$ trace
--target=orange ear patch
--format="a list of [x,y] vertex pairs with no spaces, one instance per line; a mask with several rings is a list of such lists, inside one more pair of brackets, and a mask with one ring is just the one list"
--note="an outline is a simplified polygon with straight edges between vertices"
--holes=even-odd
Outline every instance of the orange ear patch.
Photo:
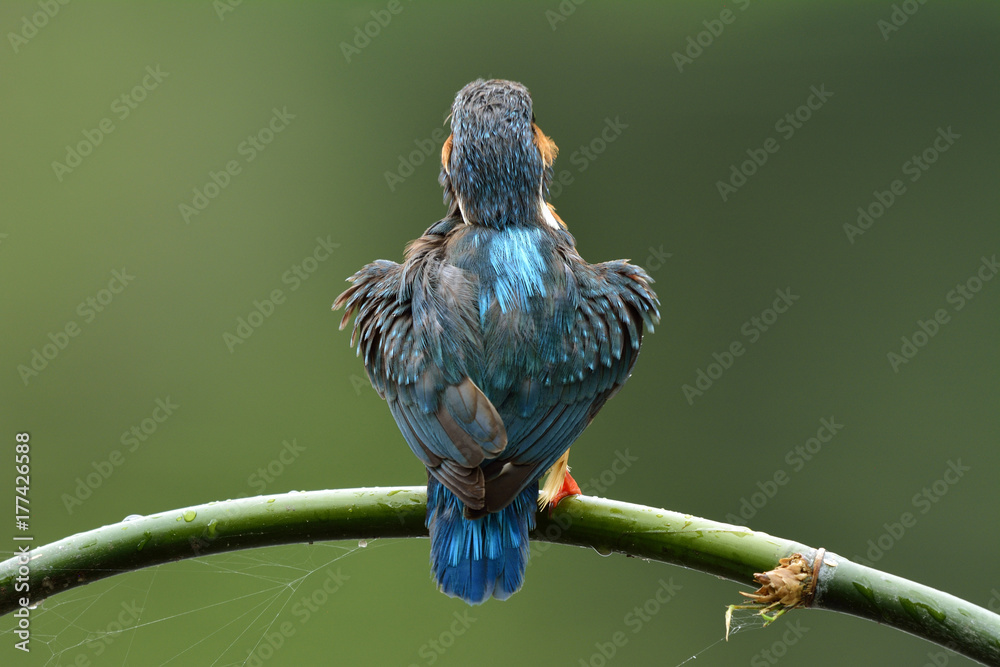
[[559,149],[552,139],[544,134],[538,126],[539,125],[532,123],[534,134],[535,142],[539,149],[546,167],[551,167],[558,154]]
[[449,135],[442,147],[441,160],[443,168],[446,174],[450,174],[449,165],[450,158],[453,142],[453,134],[449,134]]

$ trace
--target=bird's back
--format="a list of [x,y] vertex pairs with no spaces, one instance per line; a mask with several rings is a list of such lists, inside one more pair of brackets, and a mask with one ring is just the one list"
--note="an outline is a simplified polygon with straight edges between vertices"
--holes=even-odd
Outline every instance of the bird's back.
[[590,266],[578,256],[573,238],[566,230],[528,226],[497,229],[466,225],[455,219],[439,222],[411,247],[403,271],[410,283],[406,289],[412,294],[414,334],[444,370],[449,382],[468,376],[496,408],[506,430],[507,444],[501,452],[485,457],[479,466],[492,471],[510,462],[503,475],[485,475],[486,511],[497,511],[546,471],[565,451],[612,394],[625,382],[638,353],[643,321],[651,325],[659,314],[644,271],[622,261]]

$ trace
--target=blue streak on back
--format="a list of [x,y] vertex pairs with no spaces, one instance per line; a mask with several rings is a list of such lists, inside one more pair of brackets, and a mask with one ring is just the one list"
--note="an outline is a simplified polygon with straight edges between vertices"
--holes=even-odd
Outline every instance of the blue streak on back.
[[489,259],[495,278],[493,285],[495,296],[502,312],[506,314],[513,308],[527,309],[529,297],[536,295],[543,296],[547,293],[544,282],[547,271],[547,264],[539,249],[542,238],[542,230],[520,227],[510,227],[497,233],[490,239]]
[[529,532],[535,528],[536,499],[538,494],[537,482],[528,485],[511,504],[499,512],[472,520],[463,517],[463,506],[456,496],[431,476],[428,483],[428,510],[426,524],[430,532],[431,544],[430,556],[433,574],[440,590],[450,596],[460,598],[471,604],[480,604],[492,597],[503,600],[508,598],[521,588],[529,555]]

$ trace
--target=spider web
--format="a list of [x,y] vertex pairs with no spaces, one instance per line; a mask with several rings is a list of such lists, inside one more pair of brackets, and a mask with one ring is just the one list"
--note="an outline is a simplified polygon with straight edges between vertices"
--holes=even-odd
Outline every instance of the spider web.
[[710,650],[728,641],[732,641],[735,635],[742,632],[752,630],[759,630],[765,628],[769,621],[760,615],[760,608],[753,609],[749,608],[734,608],[731,613],[729,623],[728,637],[724,636],[709,644],[679,663],[674,667],[681,667],[682,665],[697,664],[697,660]]
[[[281,626],[304,624],[302,600],[310,597],[322,604],[339,583],[335,580],[342,560],[353,557],[361,550],[371,550],[399,544],[400,540],[374,540],[370,542],[318,542],[310,545],[294,544],[211,555],[120,574],[54,596],[38,604],[31,616],[31,655],[16,663],[54,667],[110,665],[133,666],[208,665],[214,667],[255,667],[288,664],[289,655],[278,656]],[[755,609],[733,609],[729,641],[743,631],[763,628],[766,622]],[[726,642],[721,625],[724,608],[719,608],[719,637],[676,665],[695,665],[708,652]],[[14,645],[13,623],[6,621],[0,631],[0,641]],[[171,638],[165,651],[163,637]],[[353,563],[344,565],[347,571],[354,569]]]
[[728,638],[724,636],[709,644],[676,665],[676,667],[693,663],[697,664],[697,659],[710,650],[728,641],[732,641],[733,637],[743,631],[763,629],[767,622],[759,613],[759,609],[734,609],[731,614]]
[[[264,664],[274,652],[280,624],[290,621],[296,604],[301,604],[300,588],[319,601],[318,591],[337,590],[338,562],[369,546],[365,541],[356,544],[316,543],[306,548],[297,544],[212,555],[121,574],[46,599],[33,608],[31,620],[30,664],[46,667],[104,665],[208,665],[222,667]],[[9,620],[0,631],[0,640],[12,645],[18,640]],[[161,641],[146,641],[163,632],[179,639],[166,652]],[[390,544],[371,544],[374,549]]]

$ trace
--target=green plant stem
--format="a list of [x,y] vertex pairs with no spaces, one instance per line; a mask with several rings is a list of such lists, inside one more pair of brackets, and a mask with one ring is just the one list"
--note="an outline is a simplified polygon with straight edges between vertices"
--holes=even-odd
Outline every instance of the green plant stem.
[[[31,550],[28,563],[31,605],[60,592],[117,574],[177,560],[248,548],[317,541],[402,537],[425,537],[425,487],[399,487],[298,492],[218,502],[136,518],[88,531]],[[541,512],[533,539],[592,548],[601,553],[615,552],[675,564],[749,584],[754,574],[776,568],[779,559],[798,552],[811,562],[817,552],[812,547],[745,528],[663,510],[582,495],[564,500],[553,513]],[[1000,615],[928,587],[852,562],[829,551],[824,557],[811,607],[838,611],[890,625],[946,647],[985,664],[1000,665]],[[16,556],[0,563],[0,615],[16,611],[24,593],[14,590],[21,564]]]

